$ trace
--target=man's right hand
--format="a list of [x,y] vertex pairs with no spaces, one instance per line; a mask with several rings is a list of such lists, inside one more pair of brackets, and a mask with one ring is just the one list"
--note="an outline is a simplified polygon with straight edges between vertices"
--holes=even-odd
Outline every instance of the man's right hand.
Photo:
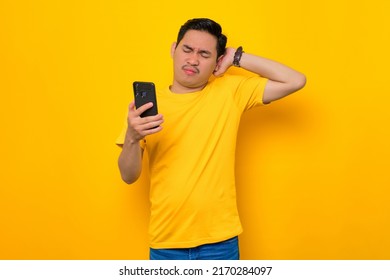
[[126,138],[128,138],[132,143],[136,143],[145,138],[145,136],[156,133],[162,130],[163,117],[160,113],[154,116],[150,116],[142,118],[140,116],[141,114],[150,108],[153,107],[153,103],[150,102],[136,109],[134,101],[130,103],[129,108],[127,122],[128,120],[128,126]]

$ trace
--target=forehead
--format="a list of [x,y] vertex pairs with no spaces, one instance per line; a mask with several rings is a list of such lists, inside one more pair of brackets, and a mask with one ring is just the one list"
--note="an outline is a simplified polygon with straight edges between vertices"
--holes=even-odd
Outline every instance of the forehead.
[[180,41],[179,45],[187,45],[195,49],[207,50],[211,52],[216,52],[217,44],[217,39],[212,35],[205,31],[194,30],[190,30],[185,33],[184,38]]

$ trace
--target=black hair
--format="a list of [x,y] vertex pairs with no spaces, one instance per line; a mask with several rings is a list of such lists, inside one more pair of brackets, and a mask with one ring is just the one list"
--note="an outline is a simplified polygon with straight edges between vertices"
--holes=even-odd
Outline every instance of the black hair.
[[217,41],[217,58],[218,58],[225,53],[226,44],[227,42],[227,38],[222,32],[222,28],[219,24],[212,20],[207,18],[195,18],[189,20],[183,25],[181,27],[178,34],[177,41],[177,46],[183,38],[185,34],[188,30],[194,30],[205,31],[212,35],[216,37]]

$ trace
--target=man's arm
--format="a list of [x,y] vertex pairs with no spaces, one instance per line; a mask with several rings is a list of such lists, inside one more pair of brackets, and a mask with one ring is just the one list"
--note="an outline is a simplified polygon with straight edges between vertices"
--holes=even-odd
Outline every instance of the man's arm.
[[152,107],[153,103],[148,103],[135,110],[135,106],[133,101],[129,106],[128,121],[128,126],[123,147],[118,159],[118,164],[122,179],[129,184],[134,183],[140,176],[142,169],[142,162],[143,150],[138,143],[146,136],[161,131],[162,129],[161,125],[163,121],[163,118],[161,114],[154,116],[142,118],[140,116],[143,112]]
[[[304,87],[306,80],[305,75],[291,68],[280,63],[266,58],[251,54],[243,53],[240,60],[240,67],[246,70],[257,74],[270,80],[266,83],[266,85],[263,97],[263,103],[269,103],[273,101],[284,97]],[[237,49],[231,48],[227,48],[224,56],[219,59],[217,68],[214,74],[217,76],[223,74],[233,63],[234,55]]]
[[122,150],[118,159],[118,164],[122,180],[128,184],[134,183],[139,177],[141,173],[142,169],[142,162],[143,150],[140,146],[138,142],[133,144],[131,141],[126,141],[122,146]]

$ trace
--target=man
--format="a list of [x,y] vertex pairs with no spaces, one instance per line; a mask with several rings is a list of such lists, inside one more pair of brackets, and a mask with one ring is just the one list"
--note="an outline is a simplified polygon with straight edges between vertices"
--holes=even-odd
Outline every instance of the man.
[[[209,19],[193,19],[186,22],[180,29],[176,43],[172,44],[171,53],[173,59],[174,73],[172,85],[168,88],[158,91],[157,98],[160,115],[142,118],[140,114],[154,105],[149,103],[136,109],[133,101],[129,107],[127,126],[116,143],[123,147],[118,162],[122,178],[129,185],[136,181],[141,174],[143,150],[148,149],[151,182],[150,191],[151,210],[150,229],[150,259],[239,259],[238,236],[242,231],[237,209],[234,170],[235,147],[240,118],[243,112],[255,106],[270,103],[302,88],[305,84],[305,75],[277,62],[258,56],[242,52],[242,48],[225,48],[227,40],[219,24]],[[232,66],[240,67],[255,74],[251,77],[230,75],[225,72]]]

